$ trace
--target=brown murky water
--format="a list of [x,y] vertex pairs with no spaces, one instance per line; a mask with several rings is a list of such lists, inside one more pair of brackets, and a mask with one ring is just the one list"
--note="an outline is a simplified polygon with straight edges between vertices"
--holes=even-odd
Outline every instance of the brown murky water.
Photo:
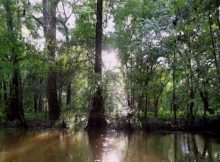
[[13,130],[0,130],[0,162],[94,162],[92,161],[99,162],[220,162],[220,149],[219,138],[212,138],[201,135],[187,134],[178,133],[172,134],[149,134],[141,132],[135,133],[127,133],[111,131],[104,133],[98,133],[94,132],[90,133],[83,132],[73,133],[72,134],[55,131],[29,132],[25,132]]

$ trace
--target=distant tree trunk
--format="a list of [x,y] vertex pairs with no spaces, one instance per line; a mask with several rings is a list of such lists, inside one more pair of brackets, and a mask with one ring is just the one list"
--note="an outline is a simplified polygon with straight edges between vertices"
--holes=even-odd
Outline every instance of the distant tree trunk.
[[8,101],[8,97],[7,86],[5,82],[3,82],[3,98],[4,108],[5,114],[7,111]]
[[149,109],[148,105],[149,107],[148,94],[146,91],[145,96],[145,106],[144,115],[144,119],[147,119],[148,107]]
[[216,14],[216,20],[218,25],[218,29],[220,29],[220,18],[219,20],[220,13],[219,15],[220,11],[219,12],[220,1],[219,0],[215,0]]
[[[141,112],[143,108],[143,95],[141,94],[139,94],[138,99],[138,117],[140,120],[141,116]],[[142,92],[141,91],[141,93],[142,93]]]
[[2,104],[3,102],[3,82],[0,81],[0,100]]
[[[47,50],[48,54],[48,61],[54,63],[56,50],[56,7],[59,1],[60,0],[43,0],[43,23],[44,33],[46,41],[45,46]],[[60,113],[60,106],[58,101],[57,90],[57,73],[54,67],[53,68],[54,64],[53,65],[49,65],[49,69],[47,77],[47,92],[48,102],[49,114],[49,118],[51,121],[55,121],[59,119]]]
[[[103,86],[98,83],[96,91],[93,97],[93,101],[92,106],[93,106],[90,112],[89,116],[88,123],[87,127],[93,129],[102,128],[106,127],[107,123],[105,118],[104,107],[103,92],[102,87]],[[102,18],[103,4],[103,0],[97,0],[97,8],[96,15],[97,19],[96,26],[96,35],[95,54],[95,73],[101,77],[102,73],[102,31],[103,31],[102,26]]]
[[216,42],[214,37],[214,33],[212,27],[212,22],[210,14],[211,15],[210,11],[208,17],[209,23],[209,27],[211,42],[212,48],[212,52],[214,59],[214,63],[216,68],[218,81],[220,82],[220,72],[218,58],[217,53]]
[[[41,112],[43,111],[43,96],[42,98],[43,92],[41,91],[39,91],[38,100],[38,111]],[[41,77],[40,82],[40,86],[39,84],[40,88],[42,88],[43,80]]]
[[[189,102],[187,109],[188,107],[187,114],[188,112],[187,116],[189,117],[190,121],[190,125],[192,125],[194,121],[193,107],[194,107],[195,92],[194,88],[193,84],[194,86],[193,77],[193,72],[191,62],[191,56],[188,56],[188,65],[187,65],[189,72],[188,78],[189,90],[189,94],[190,104]],[[192,52],[191,44],[191,40],[189,36],[188,35],[189,40],[188,38],[189,53],[190,55],[194,54]]]
[[67,86],[67,90],[66,101],[66,105],[69,105],[71,102],[71,93],[72,95],[71,90],[71,81],[69,81]]
[[58,99],[59,107],[61,107],[62,103],[62,88],[61,86],[58,90]]
[[[220,17],[219,19],[220,15],[220,9],[219,11],[220,2],[219,0],[215,0],[216,12],[216,19],[218,27],[218,30],[217,35],[218,39],[216,40],[216,44],[213,44],[213,40],[212,41],[212,46],[216,48],[217,47],[216,51],[217,49],[219,50],[219,41],[220,33],[219,35],[220,31]],[[217,55],[215,59],[215,63],[216,62],[217,59],[217,63],[218,64],[214,63],[218,66],[216,66],[217,70],[217,73],[219,81],[220,83],[220,71],[219,62],[220,54],[218,50],[218,52],[214,53],[215,52],[213,47],[213,52],[214,56],[215,54]],[[212,35],[212,31],[211,30],[212,30],[212,26],[210,26],[210,33]],[[210,18],[210,14],[209,17],[209,24],[211,24]],[[212,39],[213,39],[213,35],[211,38]]]
[[128,92],[127,97],[127,104],[129,108],[132,106],[132,103],[130,94]]
[[189,96],[190,100],[191,100],[189,106],[189,116],[191,124],[194,122],[194,116],[193,111],[194,103],[195,93],[193,87],[190,88]]
[[173,73],[172,77],[173,83],[173,91],[172,102],[172,106],[174,117],[174,123],[176,123],[177,119],[177,110],[176,95],[176,53],[174,50],[174,53],[173,58],[174,56],[173,60],[174,58],[173,63]]
[[206,88],[203,93],[203,91],[200,91],[200,95],[203,102],[204,108],[204,118],[206,121],[207,115],[207,110],[209,110],[209,103],[208,92]]
[[[66,41],[66,47],[68,53],[70,45],[69,40],[69,30],[67,24],[67,22],[69,19],[65,13],[64,16],[65,14],[65,19],[63,20],[58,20],[60,23],[64,28],[65,37]],[[71,87],[72,81],[71,83],[71,78],[72,77],[68,78],[68,82],[66,88],[67,86],[66,91],[66,95],[67,93],[66,98],[66,106],[68,106],[71,102]]]
[[158,114],[158,110],[159,100],[164,90],[164,89],[168,82],[167,82],[163,84],[161,84],[160,90],[154,98],[154,103],[153,101],[154,105],[154,111],[155,113],[154,114],[157,119]]
[[36,92],[35,91],[33,99],[34,101],[34,111],[37,112],[38,110],[38,96]]
[[4,81],[1,81],[0,84],[0,103],[2,103],[3,105],[4,108],[4,93],[5,93],[4,88]]
[[[131,80],[130,78],[131,84],[131,92],[130,97],[131,101],[130,99],[131,103],[131,107],[130,108],[134,109],[134,87],[133,89],[134,85],[133,87],[134,83],[133,78],[134,78],[132,73],[131,74]],[[132,72],[133,69],[133,59],[131,54],[131,63],[130,61],[131,65],[130,68]]]
[[159,97],[155,97],[154,100],[154,115],[156,119],[158,115],[158,107],[159,101]]
[[[6,111],[6,117],[10,120],[19,120],[21,124],[24,128],[28,128],[28,127],[25,120],[23,112],[21,93],[20,75],[19,62],[18,55],[16,52],[16,45],[14,45],[11,50],[11,61],[13,68],[12,76],[10,84],[10,88],[9,101]],[[8,30],[9,33],[12,34],[14,33],[14,26],[13,22],[12,11],[10,7],[10,1],[5,1],[4,4],[3,3],[6,13],[6,22]]]
[[42,112],[43,110],[43,105],[42,94],[40,92],[38,99],[38,108],[39,112]]

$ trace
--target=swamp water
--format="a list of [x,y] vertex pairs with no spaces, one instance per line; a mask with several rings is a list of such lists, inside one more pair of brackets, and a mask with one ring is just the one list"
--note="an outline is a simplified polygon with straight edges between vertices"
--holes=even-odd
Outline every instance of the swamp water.
[[32,131],[4,130],[0,130],[0,162],[220,162],[220,136],[214,138],[203,135],[196,134],[174,133],[147,133],[141,132],[131,133],[111,131],[104,133],[91,132],[89,133],[83,131],[76,133],[65,133],[57,131]]

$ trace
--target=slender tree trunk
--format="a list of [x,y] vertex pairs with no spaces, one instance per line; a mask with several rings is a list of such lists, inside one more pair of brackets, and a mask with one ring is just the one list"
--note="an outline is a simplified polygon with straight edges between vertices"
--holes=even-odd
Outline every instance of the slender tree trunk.
[[8,104],[8,97],[7,86],[5,82],[3,82],[3,96],[4,110],[5,114],[7,112]]
[[[41,112],[43,111],[43,92],[41,91],[39,91],[38,100],[38,111]],[[43,79],[41,78],[39,82],[40,82],[40,86],[39,84],[40,88],[43,88],[42,83],[43,85]]]
[[[220,16],[219,18],[220,14],[220,9],[219,11],[220,1],[219,0],[215,0],[216,14],[215,13],[216,20],[218,27],[219,31],[220,29],[220,18],[219,20]],[[217,32],[218,38],[220,36],[219,33],[220,32]]]
[[[69,40],[69,30],[66,23],[67,23],[67,22],[69,18],[69,16],[68,18],[65,14],[65,19],[64,21],[60,20],[59,22],[61,23],[64,28],[65,34],[66,43],[66,47],[67,51],[66,52],[68,53],[70,47]],[[68,78],[68,82],[66,88],[67,86],[66,91],[66,95],[67,93],[66,98],[66,106],[68,106],[71,102],[71,85],[72,83],[71,78],[72,77]]]
[[164,84],[161,84],[161,86],[160,90],[156,96],[154,98],[154,110],[155,114],[154,114],[156,118],[158,115],[158,110],[159,100],[162,94],[164,89],[168,82]]
[[[131,81],[130,79],[131,83],[131,93],[130,98],[131,96],[130,100],[131,98],[131,107],[130,108],[134,109],[134,85],[133,87],[134,83],[133,78],[134,78],[132,72],[131,74]],[[131,54],[131,68],[130,66],[131,70],[133,70],[133,59]]]
[[3,103],[3,92],[4,94],[3,89],[3,82],[0,81],[0,103]]
[[58,99],[59,105],[61,108],[62,104],[62,88],[63,87],[59,88],[58,93]]
[[176,80],[175,82],[176,74],[176,64],[175,66],[176,62],[176,53],[174,50],[174,56],[173,71],[173,77],[172,75],[173,83],[173,94],[172,98],[173,96],[172,101],[172,107],[174,115],[174,123],[176,123],[177,114],[177,110],[176,95]]
[[209,23],[210,37],[211,38],[212,52],[214,59],[215,66],[216,68],[218,81],[220,82],[220,72],[218,58],[217,53],[216,42],[214,36],[213,30],[212,27],[212,23],[210,15],[212,13],[209,13],[208,17]]
[[[143,108],[143,95],[141,94],[139,94],[138,99],[138,117],[140,120],[141,116],[141,112]],[[141,91],[141,93],[142,93],[142,92]]]
[[71,90],[71,81],[69,81],[67,86],[67,90],[66,101],[66,105],[69,105],[71,102],[71,93],[72,95]]
[[0,105],[1,103],[4,109],[5,104],[4,106],[4,92],[5,94],[4,87],[4,82],[2,81],[0,81]]
[[[97,88],[93,98],[92,108],[89,115],[88,123],[87,127],[91,129],[95,129],[104,128],[108,125],[107,124],[105,117],[104,106],[103,94],[102,85],[101,86],[98,82],[97,84]],[[96,35],[95,54],[95,72],[100,78],[101,80],[102,70],[102,30],[103,32],[102,25],[102,20],[103,4],[103,0],[97,0],[97,8],[96,15],[97,19],[96,26]]]
[[159,97],[155,97],[154,100],[154,115],[156,119],[158,115],[158,107],[159,101]]
[[[173,110],[174,124],[178,123],[177,122],[177,109],[178,105],[177,107],[176,94],[176,65],[177,61],[176,56],[177,40],[177,37],[175,40],[175,44],[174,49],[175,47],[173,54],[173,58],[172,71],[173,69],[172,77],[173,87],[172,102],[172,107],[171,109]],[[175,31],[176,30],[177,22],[173,23],[174,27]],[[177,14],[176,16],[176,21],[177,19]]]
[[202,91],[200,91],[200,95],[202,99],[204,107],[204,118],[206,121],[207,117],[207,110],[209,110],[209,101],[208,92],[205,88],[204,92]]
[[194,107],[195,92],[194,88],[193,84],[194,86],[193,77],[193,72],[191,62],[191,55],[193,55],[191,45],[191,40],[189,36],[187,37],[189,37],[188,42],[189,48],[189,52],[190,56],[188,56],[188,68],[190,73],[189,74],[188,81],[189,79],[188,83],[189,81],[189,94],[190,104],[188,106],[189,110],[188,111],[189,115],[188,116],[190,119],[190,124],[192,125],[194,121],[193,107]]
[[38,96],[36,91],[33,98],[34,102],[34,111],[37,112],[38,110]]
[[47,92],[48,102],[49,114],[49,118],[51,121],[55,121],[59,119],[60,113],[60,107],[57,94],[57,73],[54,67],[56,48],[56,8],[59,1],[57,0],[43,0],[43,23],[44,33],[46,41],[45,46],[48,53],[48,61],[54,63],[51,65],[49,65],[49,69],[47,77]]
[[189,116],[191,124],[194,122],[194,116],[193,112],[194,102],[195,94],[192,86],[190,89],[189,95],[190,101],[191,99],[189,106]]
[[128,92],[127,97],[127,104],[129,108],[132,106],[132,103],[130,94]]
[[41,112],[43,111],[43,105],[42,94],[40,92],[38,99],[38,111]]
[[147,119],[148,107],[149,109],[148,105],[149,106],[148,102],[149,104],[148,97],[148,93],[146,91],[145,96],[145,106],[144,115],[144,119]]

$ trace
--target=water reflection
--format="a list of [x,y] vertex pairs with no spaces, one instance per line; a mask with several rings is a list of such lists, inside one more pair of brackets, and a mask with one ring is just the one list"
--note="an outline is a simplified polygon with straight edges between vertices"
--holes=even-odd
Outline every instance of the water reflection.
[[0,132],[0,162],[57,162],[162,162],[160,161],[169,162],[216,162],[220,161],[220,148],[219,139],[216,139],[205,136],[194,134],[181,134],[183,133],[167,134],[159,133],[149,134],[142,132],[133,133],[131,132],[118,132],[114,131],[102,132],[80,132],[73,134],[66,133],[55,131],[32,132],[8,131],[2,130]]

